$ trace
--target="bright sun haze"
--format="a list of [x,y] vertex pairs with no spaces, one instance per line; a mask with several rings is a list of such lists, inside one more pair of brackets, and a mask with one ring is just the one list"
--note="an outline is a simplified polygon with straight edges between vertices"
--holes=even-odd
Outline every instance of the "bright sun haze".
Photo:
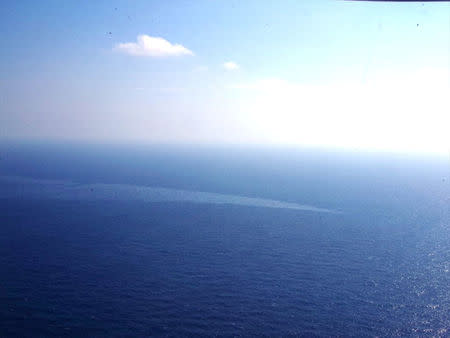
[[92,142],[294,145],[398,151],[447,153],[450,146],[448,127],[450,123],[449,77],[450,58],[449,3],[395,3],[328,1],[250,1],[240,2],[198,1],[194,2],[128,1],[91,2],[67,1],[63,5],[50,1],[22,3],[2,1],[0,29],[4,48],[0,54],[0,139],[69,140]]

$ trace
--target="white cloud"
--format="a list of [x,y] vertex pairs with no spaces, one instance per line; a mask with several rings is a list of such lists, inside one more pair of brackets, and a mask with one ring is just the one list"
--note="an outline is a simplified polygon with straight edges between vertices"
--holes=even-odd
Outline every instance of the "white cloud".
[[137,38],[137,42],[120,43],[115,46],[116,49],[127,54],[135,56],[144,56],[159,57],[172,56],[191,55],[195,55],[192,51],[183,46],[179,44],[173,44],[166,40],[162,38],[158,37],[153,37],[146,35],[139,35]]
[[223,63],[223,67],[227,70],[236,70],[240,68],[239,65],[234,62],[230,61]]

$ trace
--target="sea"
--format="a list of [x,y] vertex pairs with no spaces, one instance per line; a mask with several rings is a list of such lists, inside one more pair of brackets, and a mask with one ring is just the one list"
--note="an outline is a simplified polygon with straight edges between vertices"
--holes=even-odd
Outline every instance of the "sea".
[[262,146],[89,144],[85,143],[27,142],[3,142],[0,146],[0,337],[7,337],[240,337],[450,337],[450,161],[449,156],[366,151]]

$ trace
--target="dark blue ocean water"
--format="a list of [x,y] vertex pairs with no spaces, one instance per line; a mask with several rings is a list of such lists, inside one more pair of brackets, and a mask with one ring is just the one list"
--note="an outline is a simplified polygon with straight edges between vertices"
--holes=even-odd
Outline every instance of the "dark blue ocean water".
[[103,146],[64,144],[23,144],[0,145],[0,336],[271,336],[450,336],[450,167],[447,157],[271,148]]

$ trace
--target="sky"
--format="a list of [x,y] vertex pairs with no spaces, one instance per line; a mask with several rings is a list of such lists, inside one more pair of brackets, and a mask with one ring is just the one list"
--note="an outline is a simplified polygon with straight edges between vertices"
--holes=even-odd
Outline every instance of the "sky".
[[0,1],[0,140],[34,140],[182,144],[254,144],[390,150],[449,153],[450,147],[450,3],[403,3],[355,2],[332,0],[298,1],[230,1],[209,0],[187,1],[58,1]]

